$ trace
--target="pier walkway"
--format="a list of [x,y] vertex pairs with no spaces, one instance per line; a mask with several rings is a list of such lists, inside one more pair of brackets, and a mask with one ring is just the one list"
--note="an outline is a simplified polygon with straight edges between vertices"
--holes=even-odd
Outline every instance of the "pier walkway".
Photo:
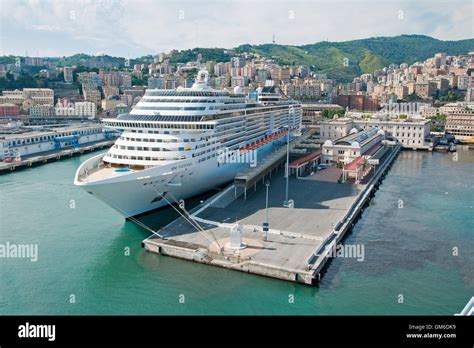
[[[351,227],[400,150],[400,146],[389,149],[390,154],[384,157],[370,181],[364,185],[344,184],[310,180],[301,180],[290,176],[289,189],[289,198],[294,200],[294,208],[283,208],[285,196],[285,180],[282,169],[273,175],[269,189],[268,217],[269,231],[265,238],[262,227],[266,214],[265,204],[266,190],[265,185],[258,183],[255,191],[250,191],[244,198],[242,194],[235,197],[235,189],[233,185],[199,205],[184,218],[179,218],[163,228],[159,233],[165,238],[160,238],[154,235],[143,241],[143,247],[148,251],[241,271],[297,282],[312,284],[318,281],[333,246],[341,241],[344,235]],[[232,226],[238,221],[242,227],[243,242],[247,244],[247,248],[235,251],[226,247]]]

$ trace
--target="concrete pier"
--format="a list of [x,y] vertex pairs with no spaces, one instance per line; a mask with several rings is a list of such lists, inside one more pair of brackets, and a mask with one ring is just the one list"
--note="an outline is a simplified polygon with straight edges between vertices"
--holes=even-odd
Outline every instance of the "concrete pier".
[[[269,191],[268,210],[269,232],[265,239],[262,227],[266,217],[266,186],[259,182],[256,190],[248,191],[245,201],[242,193],[235,198],[235,186],[231,185],[189,212],[182,210],[183,216],[163,228],[159,233],[163,238],[153,235],[143,241],[142,246],[148,251],[207,264],[280,279],[308,284],[313,284],[320,279],[332,247],[341,241],[367,203],[400,151],[400,146],[395,146],[389,150],[375,172],[362,184],[341,183],[291,177],[289,185],[289,198],[294,201],[294,208],[283,208],[285,196],[285,179],[281,170],[272,176]],[[230,250],[224,246],[229,242],[230,231],[237,221],[242,225],[242,240],[246,247],[240,250]]]
[[0,175],[9,173],[15,170],[19,170],[38,165],[46,164],[51,161],[59,160],[63,158],[71,157],[85,153],[94,151],[109,147],[113,145],[116,139],[104,140],[86,144],[76,148],[71,148],[61,149],[43,152],[23,157],[21,161],[8,163],[4,162],[0,162]]

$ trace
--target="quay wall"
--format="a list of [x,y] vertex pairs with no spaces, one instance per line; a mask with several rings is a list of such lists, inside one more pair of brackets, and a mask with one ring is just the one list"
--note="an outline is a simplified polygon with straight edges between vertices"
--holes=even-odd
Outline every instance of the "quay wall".
[[111,140],[107,139],[107,140],[97,142],[93,144],[88,143],[76,148],[59,149],[56,151],[49,151],[45,154],[38,153],[37,155],[24,159],[18,162],[4,163],[6,162],[0,162],[0,175],[10,173],[16,170],[20,170],[39,165],[42,165],[50,162],[51,161],[59,160],[83,154],[86,152],[91,152],[99,150],[114,145],[115,139]]

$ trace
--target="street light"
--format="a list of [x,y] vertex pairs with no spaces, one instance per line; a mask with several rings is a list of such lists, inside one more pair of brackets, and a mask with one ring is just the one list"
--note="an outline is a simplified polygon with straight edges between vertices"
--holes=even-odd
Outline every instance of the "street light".
[[268,212],[268,205],[269,189],[270,183],[268,180],[265,182],[266,190],[266,210],[265,221],[263,224],[263,234],[264,232],[263,239],[265,241],[267,241],[268,233],[269,229]]
[[287,149],[286,168],[286,182],[285,199],[283,203],[284,207],[290,207],[291,203],[288,196],[289,194],[289,158],[290,138],[290,129],[288,124],[287,127]]

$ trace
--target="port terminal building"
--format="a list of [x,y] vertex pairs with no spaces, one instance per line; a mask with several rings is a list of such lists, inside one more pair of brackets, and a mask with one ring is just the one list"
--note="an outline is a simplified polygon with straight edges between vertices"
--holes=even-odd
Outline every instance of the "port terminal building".
[[372,128],[363,131],[359,131],[354,127],[348,135],[336,140],[326,140],[322,147],[322,161],[326,164],[332,164],[338,167],[342,167],[342,176],[341,181],[344,182],[352,178],[355,183],[359,183],[378,163],[377,158],[385,152],[385,133],[382,129],[376,128]]
[[80,124],[76,125],[65,125],[41,127],[27,127],[15,125],[0,127],[0,160],[5,157],[16,156],[23,157],[49,151],[71,147],[72,148],[87,144],[114,138],[118,135],[105,129],[99,124]]
[[320,135],[322,141],[339,139],[348,135],[355,128],[358,130],[364,131],[375,128],[384,131],[386,138],[392,138],[398,141],[403,148],[412,149],[429,149],[429,141],[431,124],[430,120],[422,118],[409,118],[405,119],[395,118],[354,118],[346,117],[336,118],[329,120],[325,120],[321,122]]

